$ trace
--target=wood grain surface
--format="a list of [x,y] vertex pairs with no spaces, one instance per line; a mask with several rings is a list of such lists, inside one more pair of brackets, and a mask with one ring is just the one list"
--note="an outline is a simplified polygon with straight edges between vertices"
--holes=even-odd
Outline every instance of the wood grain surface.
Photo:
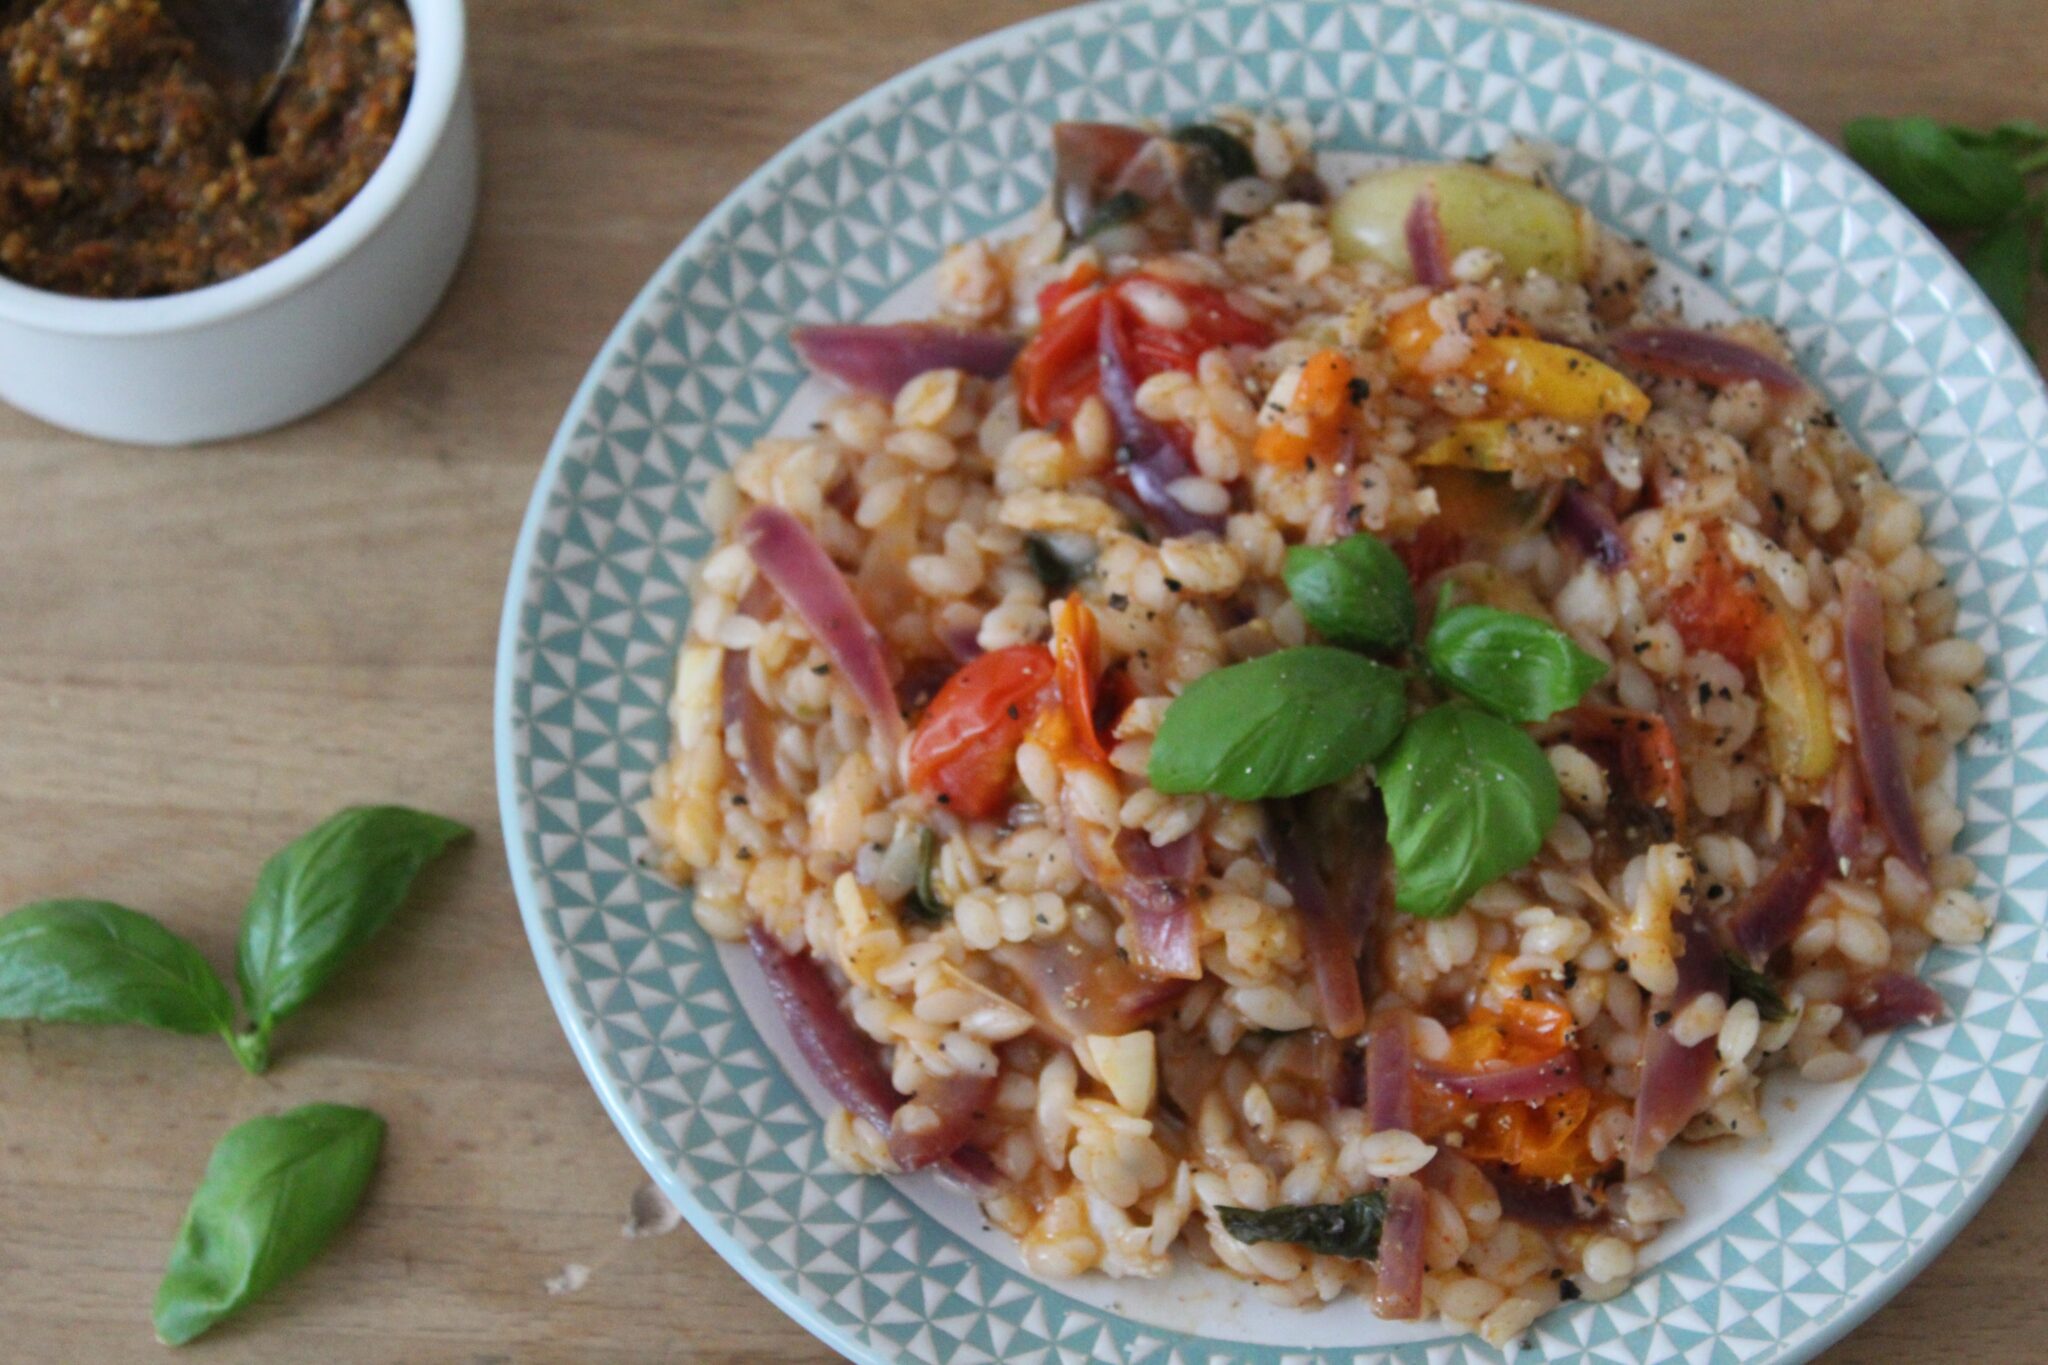
[[[471,14],[487,168],[479,236],[445,306],[399,362],[333,410],[262,439],[173,453],[112,448],[0,413],[0,906],[63,893],[111,898],[157,912],[226,967],[238,913],[262,858],[342,803],[393,799],[464,817],[479,835],[439,867],[372,953],[280,1032],[275,1070],[246,1078],[215,1042],[130,1031],[0,1025],[0,1361],[70,1363],[156,1359],[147,1310],[183,1205],[217,1136],[242,1118],[316,1098],[370,1104],[391,1120],[386,1157],[363,1214],[305,1276],[186,1352],[194,1362],[823,1361],[833,1357],[755,1293],[691,1232],[627,1241],[620,1229],[641,1174],[574,1064],[530,962],[497,835],[489,723],[494,637],[508,557],[534,475],[565,403],[620,310],[685,231],[785,140],[881,79],[953,44],[1050,7],[1016,0],[480,0]],[[1970,123],[2048,114],[2039,0],[1872,0],[1740,6],[1721,0],[1599,0],[1565,5],[1720,71],[1823,132],[1858,112],[1925,112]],[[2048,1357],[2048,1168],[2039,1145],[1935,1265],[1826,1359],[2006,1361]],[[581,1291],[550,1296],[544,1282],[570,1262],[591,1270]]]

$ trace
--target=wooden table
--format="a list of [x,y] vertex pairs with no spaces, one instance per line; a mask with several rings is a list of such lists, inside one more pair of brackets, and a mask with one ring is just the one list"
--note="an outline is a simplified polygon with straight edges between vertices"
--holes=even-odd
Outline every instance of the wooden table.
[[[891,73],[962,40],[1052,6],[1019,0],[491,0],[472,15],[487,168],[481,231],[447,305],[400,361],[340,406],[286,431],[229,446],[170,452],[112,449],[0,411],[0,906],[63,893],[111,898],[159,913],[226,967],[238,913],[263,856],[332,809],[354,800],[401,800],[469,819],[479,836],[439,868],[375,950],[281,1032],[279,1065],[264,1079],[244,1077],[216,1043],[137,1032],[0,1025],[0,1358],[27,1363],[156,1359],[147,1310],[185,1200],[216,1137],[240,1118],[317,1098],[370,1104],[391,1120],[388,1154],[366,1210],[311,1272],[194,1348],[208,1361],[831,1360],[830,1354],[767,1304],[690,1232],[628,1242],[619,1231],[641,1174],[576,1068],[535,975],[503,865],[490,758],[491,666],[505,566],[532,479],[565,402],[620,310],[680,236],[747,172],[811,122]],[[1823,131],[1860,112],[1923,112],[1973,123],[2046,112],[2037,0],[1884,0],[1767,6],[1598,0],[1568,5],[1725,73]],[[2048,1247],[2048,1168],[2038,1144],[1951,1250],[1829,1360],[2018,1360],[2048,1353],[2048,1292],[2035,1272]],[[543,1284],[569,1262],[591,1268],[586,1288],[550,1296]]]

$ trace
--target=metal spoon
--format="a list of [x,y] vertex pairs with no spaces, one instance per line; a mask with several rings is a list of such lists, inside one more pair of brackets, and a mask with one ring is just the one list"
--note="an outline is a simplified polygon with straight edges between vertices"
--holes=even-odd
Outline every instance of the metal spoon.
[[285,71],[297,57],[316,0],[161,0],[163,11],[194,44],[212,82],[227,101],[243,133],[252,129],[267,111]]

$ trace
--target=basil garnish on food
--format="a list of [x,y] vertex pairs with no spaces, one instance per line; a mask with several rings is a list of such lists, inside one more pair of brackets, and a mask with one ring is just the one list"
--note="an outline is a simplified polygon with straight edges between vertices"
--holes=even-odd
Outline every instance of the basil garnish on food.
[[1606,675],[1608,666],[1576,645],[1563,631],[1532,617],[1484,606],[1466,605],[1440,614],[1424,643],[1429,666],[1444,683],[1502,717],[1526,723],[1539,722],[1578,703],[1585,693]]
[[1788,1016],[1789,1009],[1770,977],[1754,966],[1741,953],[1729,952],[1724,955],[1730,980],[1731,1001],[1747,999],[1755,1003],[1760,1019],[1766,1023],[1779,1022]]
[[1542,750],[1521,729],[1468,703],[1454,702],[1433,708],[1411,723],[1378,768],[1396,874],[1395,904],[1404,911],[1431,919],[1455,912],[1482,886],[1526,864],[1540,849],[1560,810],[1557,780]]
[[0,918],[0,1018],[99,1024],[137,1024],[188,1034],[218,1033],[233,1039],[235,1009],[224,984],[192,945],[147,915],[103,900],[69,899],[31,903]]
[[1411,643],[1418,617],[1411,584],[1402,562],[1386,544],[1373,535],[1360,532],[1327,546],[1298,546],[1288,549],[1282,571],[1291,597],[1310,625],[1331,643],[1376,652],[1395,652]]
[[216,1147],[186,1213],[156,1298],[152,1316],[158,1339],[169,1345],[185,1344],[309,1263],[356,1209],[372,1173],[386,1129],[383,1120],[367,1110],[330,1104],[312,1104],[283,1114],[250,1120],[231,1130]]
[[1384,752],[1400,730],[1407,709],[1402,675],[1353,653],[1324,645],[1288,649],[1216,670],[1195,680],[1169,707],[1154,740],[1147,777],[1155,788],[1166,793],[1215,792],[1243,801],[1297,794],[1340,780]]
[[396,805],[345,809],[276,854],[265,864],[243,920],[237,966],[244,1004],[253,1022],[253,1032],[244,1037],[245,1063],[260,1072],[267,1063],[268,1040],[275,1024],[305,1003],[358,948],[389,921],[421,867],[468,831],[466,825]]
[[1216,1210],[1226,1232],[1241,1243],[1277,1241],[1301,1246],[1315,1253],[1366,1260],[1376,1259],[1386,1212],[1385,1193],[1376,1189],[1334,1204],[1284,1205],[1260,1211],[1221,1205]]

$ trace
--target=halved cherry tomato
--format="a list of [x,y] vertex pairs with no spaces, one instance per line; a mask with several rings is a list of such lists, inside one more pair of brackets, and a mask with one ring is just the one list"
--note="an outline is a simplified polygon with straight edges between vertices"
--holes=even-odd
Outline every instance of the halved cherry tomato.
[[[1100,272],[1089,265],[1040,292],[1041,329],[1018,357],[1014,370],[1024,416],[1039,426],[1058,426],[1069,420],[1085,398],[1097,391],[1100,377],[1099,345],[1102,307],[1114,307],[1135,383],[1172,368],[1192,372],[1203,352],[1220,345],[1266,345],[1271,339],[1270,327],[1235,310],[1221,291],[1205,285],[1150,276],[1125,276],[1085,298],[1076,297],[1101,280]],[[1139,278],[1174,295],[1189,316],[1185,327],[1169,329],[1150,325],[1123,297],[1126,284]]]
[[1101,651],[1098,625],[1093,612],[1074,590],[1052,610],[1053,650],[1059,695],[1071,725],[1076,745],[1092,760],[1107,764],[1108,755],[1096,728],[1097,687],[1101,671]]
[[1046,286],[1039,295],[1040,330],[1018,356],[1014,369],[1022,410],[1028,419],[1039,426],[1056,426],[1066,422],[1099,382],[1098,345],[1101,292],[1077,298],[1101,282],[1102,272],[1092,265],[1084,265],[1065,278]]
[[1015,755],[1034,719],[1054,696],[1054,660],[1043,645],[1018,645],[981,655],[961,668],[940,689],[912,735],[909,754],[909,785],[966,819],[987,819],[1006,808],[1015,784]]
[[[1528,1177],[1550,1180],[1585,1179],[1596,1173],[1602,1164],[1592,1159],[1587,1142],[1587,1119],[1621,1101],[1580,1086],[1539,1102],[1475,1103],[1439,1086],[1419,1083],[1416,1088],[1417,1134],[1431,1141],[1454,1132],[1461,1135],[1463,1154],[1473,1159],[1499,1162]],[[1442,1064],[1451,1069],[1474,1072],[1490,1062],[1518,1066],[1545,1061],[1572,1046],[1573,1017],[1565,1005],[1541,999],[1525,1000],[1511,993],[1496,1008],[1478,1007],[1450,1031],[1451,1047]],[[1508,960],[1497,960],[1495,976]]]
[[1689,651],[1712,651],[1748,672],[1760,651],[1771,643],[1778,625],[1769,603],[1750,574],[1741,573],[1717,542],[1701,555],[1690,573],[1670,590],[1665,610]]
[[1396,555],[1406,568],[1412,585],[1419,590],[1437,573],[1459,562],[1464,554],[1464,539],[1451,528],[1454,518],[1445,513],[1423,523],[1409,538],[1394,545]]

